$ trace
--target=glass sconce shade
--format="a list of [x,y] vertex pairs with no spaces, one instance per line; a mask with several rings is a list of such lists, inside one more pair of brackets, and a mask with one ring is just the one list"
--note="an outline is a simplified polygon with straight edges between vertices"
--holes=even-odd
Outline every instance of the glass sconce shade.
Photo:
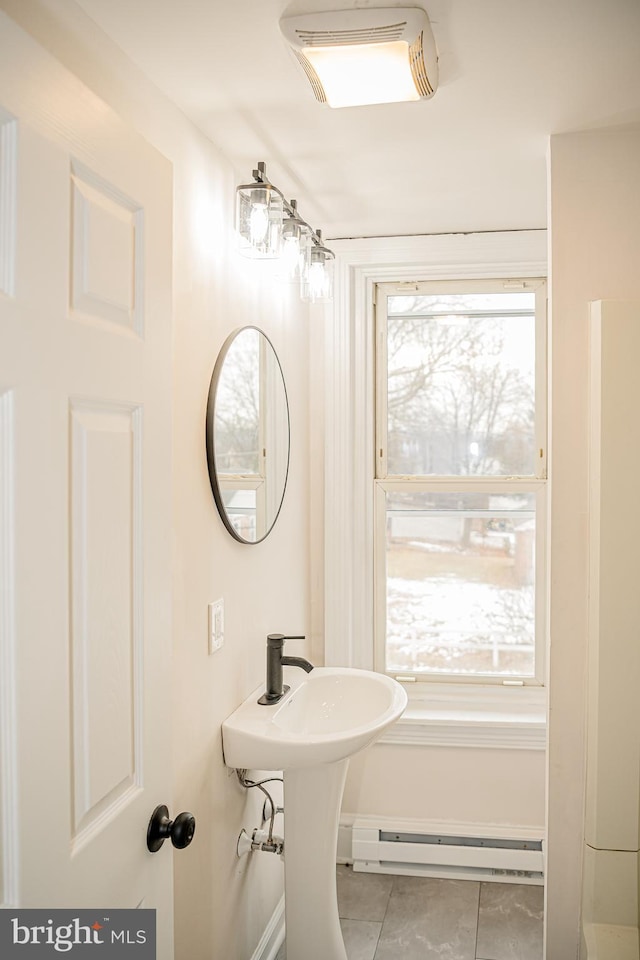
[[301,252],[301,226],[295,219],[290,217],[283,223],[282,247],[281,251],[282,263],[282,277],[286,280],[294,280],[299,276]]
[[308,302],[330,302],[333,295],[333,255],[324,248],[316,247],[312,245],[308,265],[301,283],[301,298]]
[[257,183],[239,186],[236,191],[236,230],[239,240],[239,249],[244,255],[259,258],[276,258],[281,255],[283,234],[283,197],[274,187],[268,184]]
[[281,248],[281,266],[278,272],[283,280],[290,282],[301,282],[306,275],[310,259],[312,243],[311,236],[311,228],[302,220],[291,217],[283,223],[283,236]]

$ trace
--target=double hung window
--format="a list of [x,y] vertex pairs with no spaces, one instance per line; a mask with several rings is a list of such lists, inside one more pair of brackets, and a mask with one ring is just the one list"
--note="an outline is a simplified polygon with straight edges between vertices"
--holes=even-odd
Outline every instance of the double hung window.
[[443,680],[520,685],[542,683],[545,615],[546,439],[546,285],[543,279],[376,284],[376,421],[375,526],[376,668],[408,682]]

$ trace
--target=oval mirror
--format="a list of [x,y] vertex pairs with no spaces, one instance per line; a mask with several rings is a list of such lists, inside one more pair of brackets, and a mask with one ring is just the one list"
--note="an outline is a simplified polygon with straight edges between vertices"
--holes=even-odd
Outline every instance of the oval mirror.
[[209,390],[206,424],[206,441],[208,468],[213,495],[222,520],[234,538],[243,543],[258,543],[266,537],[274,525],[282,504],[287,480],[289,459],[289,411],[284,379],[277,355],[269,339],[256,327],[248,326],[235,331],[227,338],[215,363]]

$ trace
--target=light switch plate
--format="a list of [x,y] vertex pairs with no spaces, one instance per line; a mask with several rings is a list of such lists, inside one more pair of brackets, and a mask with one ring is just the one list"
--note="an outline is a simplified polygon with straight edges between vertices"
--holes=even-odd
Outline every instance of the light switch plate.
[[224,640],[224,606],[223,599],[221,598],[208,604],[208,632],[209,654],[213,654],[223,646]]

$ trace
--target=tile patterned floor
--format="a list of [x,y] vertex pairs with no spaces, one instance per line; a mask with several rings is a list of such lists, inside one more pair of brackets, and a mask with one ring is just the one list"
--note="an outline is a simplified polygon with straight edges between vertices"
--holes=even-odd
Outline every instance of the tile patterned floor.
[[[338,902],[342,931],[349,960],[543,960],[543,888],[539,886],[392,876],[354,872],[350,867],[337,866]],[[275,959],[286,960],[286,942]]]

